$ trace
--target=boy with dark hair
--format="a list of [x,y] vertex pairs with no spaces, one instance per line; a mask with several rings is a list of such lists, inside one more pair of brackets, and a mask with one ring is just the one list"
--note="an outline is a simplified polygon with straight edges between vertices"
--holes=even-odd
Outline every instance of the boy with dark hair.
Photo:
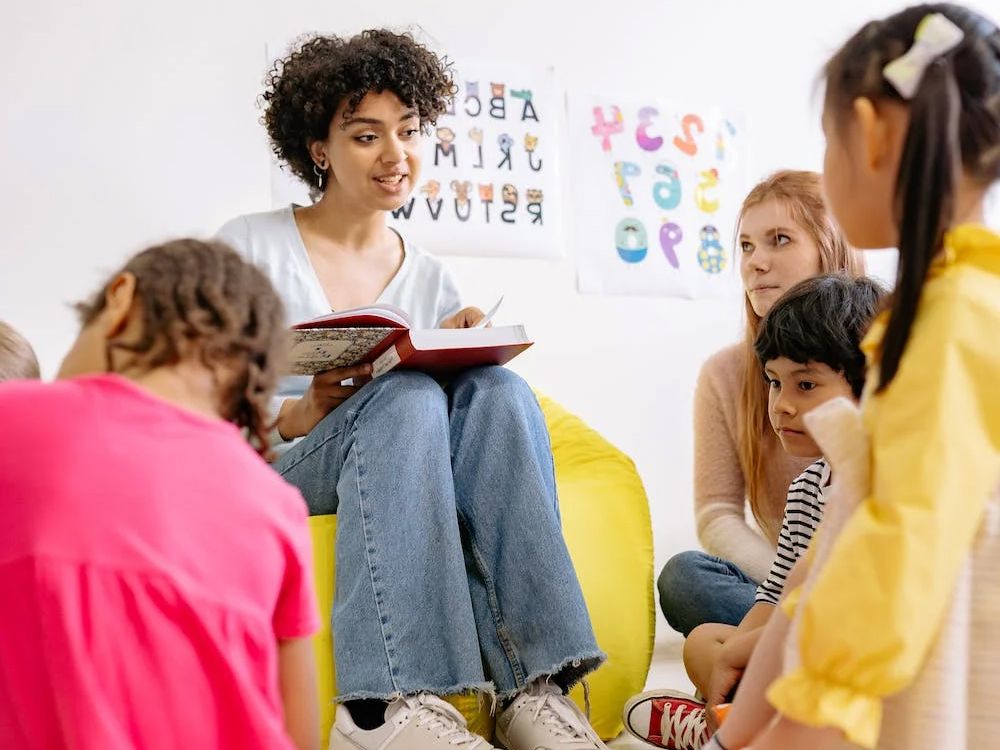
[[[879,307],[884,290],[871,279],[832,274],[811,278],[790,289],[763,319],[754,348],[769,388],[768,408],[770,423],[788,454],[801,457],[819,456],[821,451],[806,430],[803,418],[809,411],[838,396],[860,399],[865,377],[865,360],[859,345]],[[707,743],[716,725],[712,707],[729,699],[737,685],[766,622],[784,590],[785,581],[795,562],[803,555],[824,513],[824,491],[832,479],[829,465],[820,457],[790,484],[776,554],[766,579],[758,586],[755,605],[737,627],[709,622],[693,630],[684,644],[684,663],[690,678],[705,701],[697,700],[677,691],[661,690],[640,694],[625,704],[624,722],[629,732],[647,743],[670,750],[697,750]]]

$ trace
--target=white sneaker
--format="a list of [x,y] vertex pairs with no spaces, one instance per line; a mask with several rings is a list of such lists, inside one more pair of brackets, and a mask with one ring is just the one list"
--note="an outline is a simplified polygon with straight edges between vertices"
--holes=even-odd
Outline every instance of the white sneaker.
[[358,729],[345,705],[338,708],[329,741],[329,750],[453,750],[458,747],[467,750],[496,750],[486,740],[468,730],[466,720],[456,708],[434,695],[423,693],[415,696],[403,697],[390,702],[386,710],[385,722],[382,726],[372,730]]
[[496,742],[509,750],[607,750],[606,746],[595,733],[586,717],[575,704],[554,685],[543,681],[536,681],[522,693],[496,718]]

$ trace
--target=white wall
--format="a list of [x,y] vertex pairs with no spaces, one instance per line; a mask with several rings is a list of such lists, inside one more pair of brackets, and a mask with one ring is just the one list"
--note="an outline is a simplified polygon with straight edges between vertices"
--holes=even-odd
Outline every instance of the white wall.
[[[210,234],[229,216],[270,207],[266,147],[255,104],[264,70],[264,45],[310,29],[349,33],[371,26],[407,27],[418,22],[428,38],[455,57],[477,57],[556,65],[563,84],[597,91],[656,92],[681,102],[721,102],[744,110],[751,126],[750,179],[780,167],[819,168],[822,144],[812,86],[822,62],[862,21],[903,7],[887,0],[843,0],[826,4],[798,0],[682,2],[659,0],[582,3],[510,0],[506,3],[431,2],[315,0],[173,0],[166,2],[37,0],[4,5],[0,41],[6,61],[0,73],[0,261],[0,316],[21,329],[35,345],[50,375],[76,330],[67,303],[86,293],[127,255],[152,241],[187,233]],[[740,301],[710,302],[577,295],[571,248],[561,262],[456,259],[452,264],[470,302],[486,305],[505,292],[504,320],[525,322],[538,343],[516,366],[533,383],[577,412],[634,458],[646,482],[653,510],[658,561],[695,543],[691,507],[691,394],[699,364],[709,353],[736,338],[740,328]],[[988,0],[994,16],[1000,15],[999,0]]]

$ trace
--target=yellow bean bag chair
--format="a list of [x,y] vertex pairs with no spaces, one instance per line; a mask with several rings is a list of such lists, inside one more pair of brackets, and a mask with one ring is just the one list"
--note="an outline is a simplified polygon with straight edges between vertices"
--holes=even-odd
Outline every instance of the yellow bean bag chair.
[[[644,488],[631,460],[578,419],[545,397],[539,398],[551,439],[564,533],[586,600],[599,646],[608,654],[608,662],[588,677],[592,725],[602,738],[609,739],[618,735],[622,728],[620,717],[625,701],[644,687],[651,659],[654,638],[653,557],[651,522]],[[334,548],[336,515],[311,517],[316,586],[324,627],[315,640],[322,739],[325,743],[334,719],[336,687],[329,616],[334,596]],[[479,700],[474,696],[456,696],[450,700],[467,716],[472,730],[490,739],[493,727],[489,700]],[[584,704],[584,691],[580,685],[571,694],[582,708]]]

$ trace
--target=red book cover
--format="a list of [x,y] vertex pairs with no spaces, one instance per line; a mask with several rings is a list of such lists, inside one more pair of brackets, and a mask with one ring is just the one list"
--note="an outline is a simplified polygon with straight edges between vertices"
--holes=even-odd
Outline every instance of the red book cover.
[[470,329],[442,329],[430,331],[411,331],[396,341],[373,361],[373,373],[375,377],[394,369],[412,369],[435,374],[453,372],[471,367],[491,365],[503,365],[532,345],[522,326]]

